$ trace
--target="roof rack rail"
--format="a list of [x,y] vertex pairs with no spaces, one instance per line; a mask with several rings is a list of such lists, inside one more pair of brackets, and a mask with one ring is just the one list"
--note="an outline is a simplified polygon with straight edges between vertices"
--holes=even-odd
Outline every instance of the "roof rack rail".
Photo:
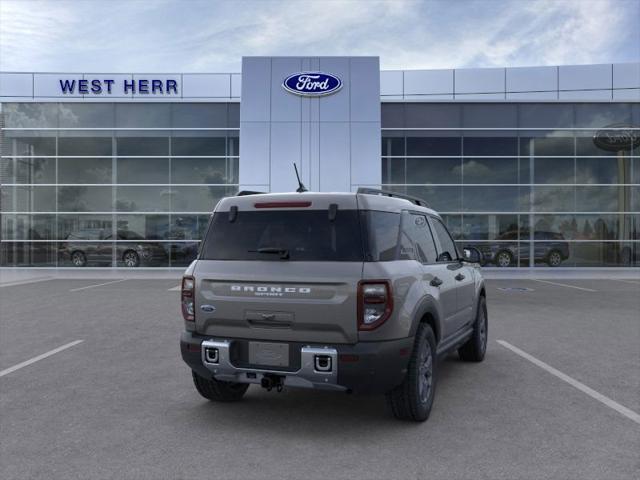
[[426,201],[418,197],[402,194],[384,190],[363,187],[359,187],[357,191],[358,194],[367,194],[385,196],[407,200],[416,205],[424,207],[429,208],[429,206]]
[[246,190],[242,190],[237,193],[236,196],[244,196],[261,194],[265,194],[267,192],[254,191]]

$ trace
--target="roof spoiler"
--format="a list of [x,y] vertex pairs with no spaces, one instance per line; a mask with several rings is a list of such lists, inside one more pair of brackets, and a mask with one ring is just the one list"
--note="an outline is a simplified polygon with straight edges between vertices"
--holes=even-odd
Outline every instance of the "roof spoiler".
[[385,196],[407,200],[416,205],[423,207],[430,208],[426,201],[418,197],[407,195],[379,189],[368,188],[364,187],[359,187],[356,194],[365,194]]
[[264,194],[268,192],[253,191],[247,190],[242,190],[237,193],[236,196],[244,196],[253,195]]

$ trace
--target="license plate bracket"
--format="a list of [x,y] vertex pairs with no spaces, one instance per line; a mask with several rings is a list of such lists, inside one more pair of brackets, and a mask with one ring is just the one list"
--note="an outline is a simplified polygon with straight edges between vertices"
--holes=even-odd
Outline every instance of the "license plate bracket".
[[285,343],[253,342],[249,342],[249,363],[257,365],[261,365],[279,367],[289,367],[289,344]]

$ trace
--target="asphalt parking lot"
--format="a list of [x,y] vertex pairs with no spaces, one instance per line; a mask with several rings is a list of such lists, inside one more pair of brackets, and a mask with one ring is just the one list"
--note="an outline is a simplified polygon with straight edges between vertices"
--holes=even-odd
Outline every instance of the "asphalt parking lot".
[[[275,393],[252,386],[243,401],[235,404],[209,404],[192,387],[189,371],[180,358],[178,340],[182,327],[175,280],[115,279],[76,279],[0,284],[0,478],[113,479],[216,478],[278,478],[617,479],[639,478],[640,434],[640,280],[488,280],[489,344],[486,360],[480,364],[461,363],[454,355],[441,362],[435,404],[429,422],[418,424],[398,422],[385,412],[383,398],[293,390]],[[32,363],[23,364],[50,351],[57,352]]]

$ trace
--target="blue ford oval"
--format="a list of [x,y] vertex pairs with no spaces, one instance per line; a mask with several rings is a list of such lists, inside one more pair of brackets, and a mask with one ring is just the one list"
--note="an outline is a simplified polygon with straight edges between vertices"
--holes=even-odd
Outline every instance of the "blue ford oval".
[[336,92],[342,88],[342,80],[338,77],[327,73],[317,72],[299,72],[289,76],[284,80],[282,85],[284,89],[294,94],[304,96],[319,96],[328,95]]

